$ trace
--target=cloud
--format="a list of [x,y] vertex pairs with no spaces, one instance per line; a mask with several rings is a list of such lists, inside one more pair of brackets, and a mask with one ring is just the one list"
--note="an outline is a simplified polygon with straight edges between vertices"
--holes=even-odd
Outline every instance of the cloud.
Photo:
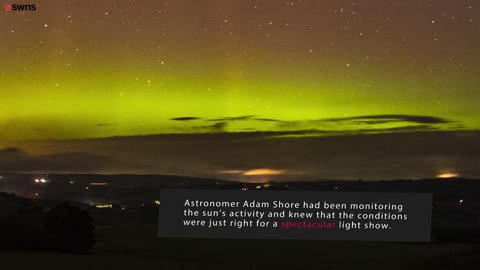
[[254,115],[243,115],[245,116],[229,117],[225,117],[213,119],[208,119],[207,121],[217,122],[218,121],[238,121],[251,120],[256,116]]
[[[313,136],[336,135],[368,134],[382,132],[397,132],[437,130],[440,129],[461,129],[462,127],[459,123],[445,118],[433,116],[400,114],[380,114],[378,115],[368,115],[348,117],[298,120],[291,121],[269,118],[264,118],[253,115],[247,115],[206,119],[204,121],[217,123],[213,125],[200,125],[192,127],[192,130],[204,130],[204,132],[226,132],[226,127],[229,126],[229,132],[275,132],[274,136]],[[183,121],[198,120],[203,119],[198,117],[179,117],[174,119],[177,121]],[[252,122],[265,122],[265,125],[260,125]],[[249,122],[253,123],[249,127]]]
[[281,120],[269,118],[260,118],[255,115],[243,115],[245,116],[228,117],[224,117],[212,119],[208,119],[207,121],[213,121],[211,122],[222,121],[254,121],[273,122],[284,122]]
[[438,124],[451,123],[452,121],[439,117],[432,116],[414,115],[392,114],[386,114],[384,115],[371,115],[351,117],[322,119],[319,121],[328,122],[344,122],[353,121],[366,123],[371,124],[379,124],[397,122],[408,122],[422,124]]
[[22,154],[23,152],[20,148],[16,147],[5,147],[7,148],[0,149],[0,155],[5,154]]
[[200,120],[203,118],[191,116],[186,116],[188,117],[180,117],[172,118],[169,120],[176,121],[187,121]]
[[257,121],[272,122],[284,122],[284,121],[276,119],[266,118],[255,118],[253,119]]
[[[462,127],[456,122],[444,118],[432,116],[416,115],[390,114],[385,114],[383,115],[370,115],[349,117],[337,118],[328,118],[308,120],[288,121],[279,122],[277,126],[280,129],[314,129],[355,131],[359,132],[366,131],[370,132],[375,130],[379,131],[401,131],[402,129],[414,130],[416,125],[418,130],[432,129],[431,130],[454,125],[456,129]],[[395,125],[392,127],[385,127],[385,125]]]
[[[255,137],[264,136],[282,137],[309,136],[337,136],[366,134],[404,132],[447,130],[459,130],[464,128],[460,123],[440,117],[421,115],[397,114],[380,114],[378,115],[366,115],[349,117],[314,119],[310,119],[290,121],[278,119],[259,117],[255,115],[247,115],[206,119],[198,117],[185,117],[171,118],[180,121],[202,120],[207,122],[217,122],[212,125],[207,124],[203,125],[185,126],[174,128],[184,133],[200,133],[211,132],[215,133],[230,132],[228,133],[245,132],[256,134]],[[264,124],[257,123],[264,122]]]
[[47,171],[66,172],[73,171],[86,172],[98,170],[111,161],[112,158],[96,154],[81,152],[66,152],[41,155],[33,155],[28,153],[17,147],[8,147],[0,150],[0,171],[11,171],[32,172]]
[[226,122],[221,122],[214,124],[210,126],[207,127],[213,132],[224,132],[226,127],[227,127],[228,123]]
[[196,126],[192,127],[196,130],[205,131],[205,132],[220,133],[225,132],[225,130],[228,125],[228,123],[226,122],[220,122],[210,125]]

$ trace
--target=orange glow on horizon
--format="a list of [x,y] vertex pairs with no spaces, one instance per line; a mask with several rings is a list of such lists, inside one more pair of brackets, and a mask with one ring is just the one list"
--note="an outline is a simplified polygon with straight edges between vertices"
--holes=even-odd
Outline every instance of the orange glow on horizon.
[[110,184],[103,182],[102,182],[93,182],[89,184],[92,186],[105,186]]
[[442,173],[440,174],[439,174],[435,177],[440,178],[453,178],[461,176],[457,173]]
[[285,173],[287,171],[283,170],[277,170],[265,168],[261,168],[263,169],[255,169],[249,170],[244,172],[243,175],[247,176],[264,175],[280,175]]
[[99,208],[111,208],[114,206],[111,204],[106,204],[104,205],[97,205],[94,207]]

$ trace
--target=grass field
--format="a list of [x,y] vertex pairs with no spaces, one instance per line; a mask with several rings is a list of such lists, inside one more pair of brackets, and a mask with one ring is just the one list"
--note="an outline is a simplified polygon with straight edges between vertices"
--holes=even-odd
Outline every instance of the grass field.
[[122,224],[114,226],[102,228],[95,251],[91,254],[76,254],[45,252],[1,252],[2,269],[66,269],[71,270],[82,269],[181,269],[185,270],[196,269],[324,269],[425,269],[477,269],[480,262],[480,248],[479,244],[440,243],[418,244],[370,242],[322,241],[234,240],[157,239],[155,225]]

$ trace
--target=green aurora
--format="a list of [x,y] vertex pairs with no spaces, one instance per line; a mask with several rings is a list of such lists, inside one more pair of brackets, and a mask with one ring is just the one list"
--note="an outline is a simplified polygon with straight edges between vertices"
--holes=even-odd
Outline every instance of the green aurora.
[[[434,10],[417,1],[409,1],[420,10],[407,18],[394,13],[405,13],[407,7],[394,5],[389,1],[374,4],[391,18],[388,22],[376,12],[361,5],[341,5],[347,3],[305,1],[286,6],[279,3],[243,3],[239,1],[210,1],[213,9],[188,1],[150,3],[145,5],[126,2],[94,4],[96,8],[89,10],[74,1],[69,4],[42,3],[36,12],[5,12],[0,24],[2,60],[0,76],[0,139],[6,141],[84,138],[151,134],[268,131],[283,131],[295,128],[280,122],[304,121],[303,129],[333,130],[386,129],[412,125],[397,121],[365,126],[352,122],[339,125],[311,124],[321,119],[393,114],[431,116],[447,119],[451,123],[436,127],[443,130],[476,129],[480,127],[478,76],[479,70],[477,49],[479,25],[467,8],[455,20],[438,10],[452,8],[448,1],[441,1]],[[279,121],[263,121],[246,119],[215,126],[208,119],[248,116]],[[173,121],[169,119],[181,117],[202,118],[190,121]]]

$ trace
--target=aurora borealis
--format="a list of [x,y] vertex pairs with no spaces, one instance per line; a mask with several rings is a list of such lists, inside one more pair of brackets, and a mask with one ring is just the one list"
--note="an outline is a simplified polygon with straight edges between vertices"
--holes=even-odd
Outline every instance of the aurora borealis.
[[[459,132],[459,138],[475,138],[480,127],[479,92],[480,56],[480,6],[476,1],[424,0],[393,1],[311,0],[272,1],[232,0],[108,1],[37,1],[37,11],[2,11],[0,23],[0,147],[17,147],[31,155],[52,155],[60,153],[82,152],[123,159],[104,169],[85,169],[90,171],[115,172],[120,166],[135,174],[152,167],[149,173],[193,174],[212,175],[216,172],[263,169],[290,172],[301,166],[302,175],[319,164],[306,165],[304,157],[315,158],[308,150],[324,144],[311,141],[329,137],[381,136],[408,136],[403,142],[417,143],[416,135],[450,138],[427,147],[413,158],[423,156],[425,163],[408,174],[398,167],[381,173],[372,172],[377,164],[362,165],[354,158],[346,165],[340,160],[329,168],[347,168],[337,176],[333,171],[323,174],[321,170],[306,174],[321,177],[362,177],[362,168],[369,167],[365,177],[429,176],[444,173],[479,176],[476,166],[480,154],[464,140],[451,145],[450,132]],[[85,147],[84,142],[103,138],[132,136],[141,142],[143,135],[157,136],[161,142],[150,148],[143,143],[142,150],[123,149],[115,143],[104,148]],[[285,148],[283,154],[293,153],[290,160],[260,161],[254,157],[267,158],[278,142],[296,139],[297,149]],[[222,163],[237,146],[229,143],[237,140],[249,150],[257,149],[260,153],[232,158],[230,164]],[[355,143],[349,142],[339,153],[358,157],[374,155],[366,149],[356,152]],[[220,136],[221,145],[203,145],[203,135]],[[415,163],[395,148],[389,158]],[[163,149],[168,149],[171,159],[157,156]],[[155,163],[155,157],[168,164],[169,169]],[[474,160],[462,169],[465,159]],[[202,157],[202,153],[211,153],[211,159]],[[192,146],[190,150],[184,145],[189,139]],[[435,148],[445,146],[445,153]],[[69,143],[55,139],[74,140]],[[198,151],[190,157],[188,151]]]

